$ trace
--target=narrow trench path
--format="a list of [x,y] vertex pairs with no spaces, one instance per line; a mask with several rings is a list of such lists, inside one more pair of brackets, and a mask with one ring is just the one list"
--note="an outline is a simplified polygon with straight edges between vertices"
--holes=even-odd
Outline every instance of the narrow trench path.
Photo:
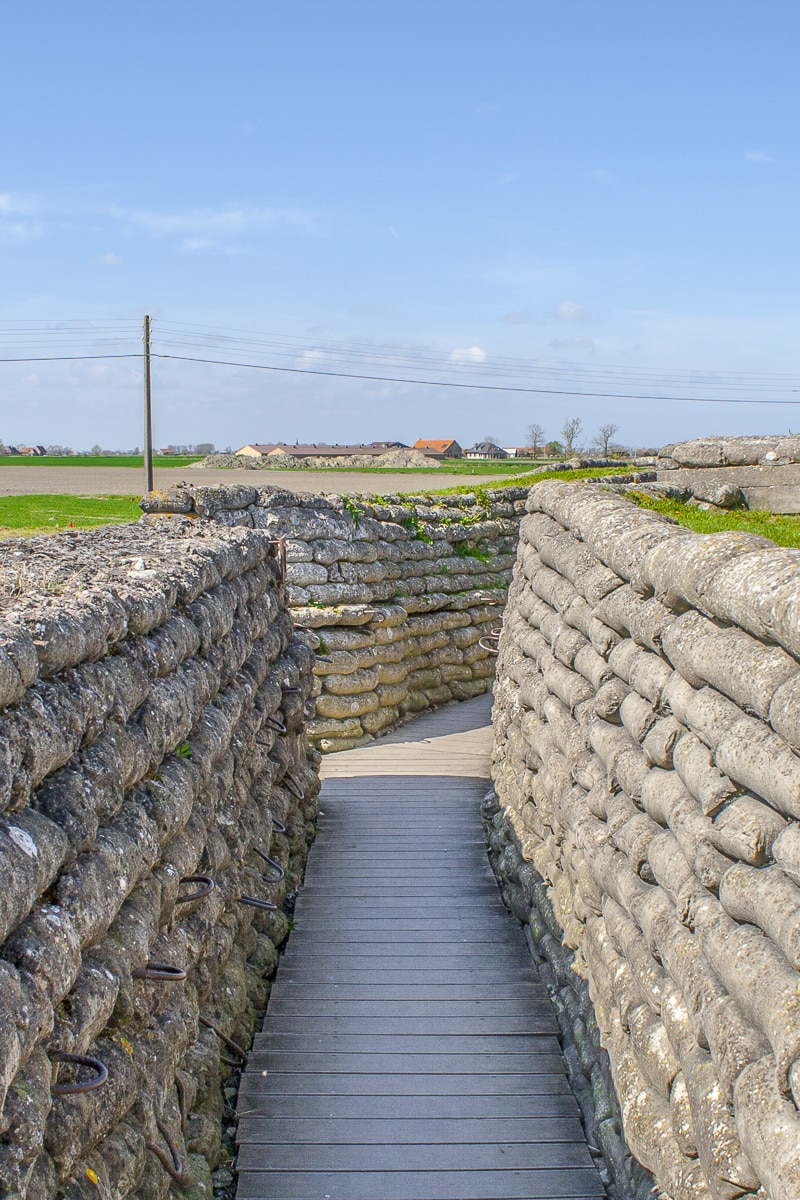
[[324,761],[321,830],[312,852],[286,953],[282,957],[262,1033],[257,1036],[239,1094],[238,1200],[531,1200],[602,1197],[605,1191],[590,1157],[559,1047],[556,1022],[516,921],[507,914],[488,863],[480,817],[480,802],[486,790],[491,739],[489,696],[420,717],[372,746],[331,756]]

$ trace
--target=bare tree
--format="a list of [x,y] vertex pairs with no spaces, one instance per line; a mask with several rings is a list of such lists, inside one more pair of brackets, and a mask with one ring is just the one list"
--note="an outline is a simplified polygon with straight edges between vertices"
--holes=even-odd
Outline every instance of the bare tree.
[[532,451],[534,457],[537,457],[540,449],[544,443],[545,432],[542,426],[537,423],[532,423],[528,428],[527,434],[528,442],[528,446]]
[[485,434],[482,440],[483,442],[493,444],[497,444],[497,438],[495,434]]
[[598,448],[602,453],[603,457],[608,457],[609,451],[609,444],[615,433],[619,430],[619,426],[614,423],[607,423],[600,426],[592,444]]
[[564,457],[567,459],[572,458],[577,449],[577,443],[583,428],[582,421],[577,418],[565,418],[564,422],[560,431],[563,444]]

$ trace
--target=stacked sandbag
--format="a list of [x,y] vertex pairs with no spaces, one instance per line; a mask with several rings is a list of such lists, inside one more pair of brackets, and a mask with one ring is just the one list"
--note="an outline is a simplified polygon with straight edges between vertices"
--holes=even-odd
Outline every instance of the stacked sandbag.
[[316,752],[308,750],[303,711],[312,689],[312,653],[291,627],[276,549],[263,534],[165,517],[152,527],[138,525],[4,542],[0,572],[0,1194],[32,1200],[138,1197],[155,1200],[174,1188],[194,1197],[211,1196],[234,1074],[241,1065],[289,924],[282,902],[299,885],[317,808]]
[[[785,1200],[800,1196],[800,553],[746,532],[698,535],[594,485],[547,481],[531,490],[505,616],[496,686],[494,774],[497,801],[487,806],[496,857],[519,851],[511,883],[514,904],[530,919],[531,941],[575,1037],[570,1051],[588,1101],[583,1110],[608,1161],[614,1193],[625,1194],[625,1173],[643,1197],[648,1183],[614,1148],[615,1105],[621,1110],[627,1147],[667,1197],[682,1200],[755,1194]],[[604,1073],[609,1063],[617,1100],[609,1107]]]
[[295,624],[315,634],[315,714],[308,731],[314,745],[325,753],[359,746],[420,710],[487,692],[494,676],[495,643],[490,634],[498,628],[514,558],[527,488],[500,488],[453,495],[385,496],[369,499],[339,495],[319,496],[236,484],[216,487],[180,487],[148,495],[141,503],[146,513],[181,512],[231,526],[246,525],[285,540],[289,600]]

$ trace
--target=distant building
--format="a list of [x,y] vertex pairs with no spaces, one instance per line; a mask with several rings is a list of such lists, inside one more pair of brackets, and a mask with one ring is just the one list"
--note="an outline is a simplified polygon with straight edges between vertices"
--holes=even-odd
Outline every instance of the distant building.
[[480,442],[465,451],[465,457],[468,459],[504,459],[509,457],[508,453],[502,448],[491,442]]
[[506,447],[504,449],[507,456],[511,458],[518,458],[525,459],[537,457],[536,456],[530,447]]
[[257,456],[266,456],[282,454],[300,458],[313,456],[326,457],[365,455],[378,455],[397,449],[409,449],[406,444],[396,441],[388,441],[354,445],[308,444],[297,443],[293,444],[282,443],[248,444],[234,452],[238,455]]
[[38,445],[40,446],[20,446],[16,451],[19,455],[31,457],[42,456],[46,456],[46,450],[44,446]]
[[448,458],[459,459],[463,457],[463,450],[455,440],[441,439],[426,440],[420,439],[414,443],[413,448],[422,452],[427,456],[435,459]]

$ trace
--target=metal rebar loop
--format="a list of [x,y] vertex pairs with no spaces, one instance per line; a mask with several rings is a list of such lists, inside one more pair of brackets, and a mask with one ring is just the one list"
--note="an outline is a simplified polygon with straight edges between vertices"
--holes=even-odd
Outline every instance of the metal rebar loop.
[[65,1062],[87,1067],[96,1072],[95,1077],[83,1082],[63,1083],[52,1084],[50,1090],[52,1096],[78,1094],[94,1090],[106,1082],[108,1075],[108,1069],[98,1058],[87,1055],[74,1054],[58,1051],[48,1052],[52,1062]]
[[211,877],[203,875],[191,875],[180,878],[180,884],[197,883],[202,885],[200,889],[190,894],[178,897],[175,902],[176,905],[182,905],[202,898],[210,893],[215,887],[215,882]]
[[365,609],[361,615],[368,615],[374,618],[375,622],[380,624],[385,622],[386,618],[386,614],[377,609]]
[[273,911],[278,910],[278,905],[275,903],[246,895],[242,895],[237,899],[241,903],[266,910]]
[[280,720],[274,716],[271,715],[266,718],[266,723],[281,733],[287,733],[287,726]]
[[150,1141],[145,1142],[146,1148],[154,1153],[172,1179],[179,1183],[185,1182],[183,1164],[177,1148],[163,1122],[157,1119],[157,1127],[169,1150],[169,1158],[160,1148]]
[[168,964],[148,961],[144,968],[134,969],[131,973],[134,978],[165,982],[183,982],[187,977],[187,972],[182,968]]
[[244,1069],[248,1064],[249,1059],[247,1053],[240,1045],[230,1038],[211,1022],[202,1016],[199,1016],[199,1022],[205,1027],[215,1033],[225,1046],[239,1056],[240,1062],[228,1059],[221,1056],[221,1060],[227,1065]]
[[283,867],[258,847],[254,846],[253,849],[262,859],[278,873],[274,878],[267,880],[271,883],[276,883],[284,878],[285,872]]
[[498,655],[500,651],[496,648],[485,644],[483,636],[478,639],[478,645],[487,652],[491,654]]
[[287,549],[285,537],[279,537],[274,539],[270,539],[270,544],[278,546],[278,553],[280,572],[280,581],[285,584],[287,576]]
[[305,796],[304,793],[294,778],[294,776],[287,772],[284,776],[282,782],[295,797],[300,800],[304,800]]
[[273,831],[282,834],[286,834],[287,830],[285,825],[275,817],[272,817],[271,820]]

